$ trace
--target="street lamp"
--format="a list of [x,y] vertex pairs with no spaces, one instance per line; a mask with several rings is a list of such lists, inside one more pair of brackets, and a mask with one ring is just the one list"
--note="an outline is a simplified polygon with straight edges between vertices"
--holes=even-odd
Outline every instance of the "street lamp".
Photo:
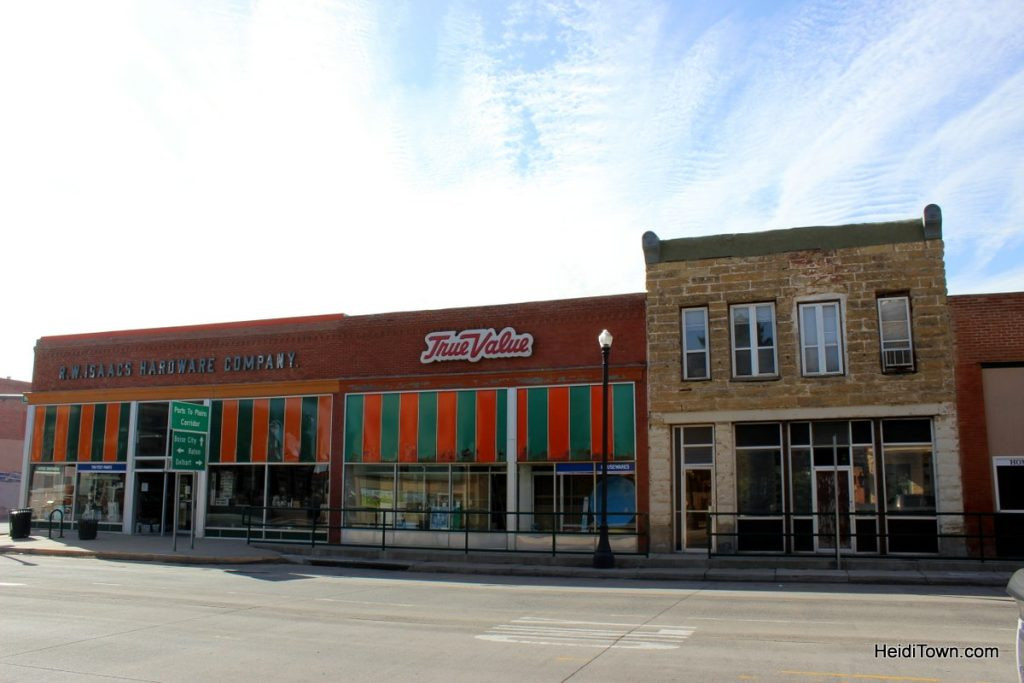
[[607,493],[608,487],[607,467],[608,463],[608,376],[609,356],[614,336],[605,328],[598,337],[599,344],[602,352],[602,367],[603,371],[602,388],[602,459],[600,484],[601,490],[601,504],[599,538],[593,558],[593,567],[602,569],[613,568],[615,564],[615,559],[610,546],[608,531]]

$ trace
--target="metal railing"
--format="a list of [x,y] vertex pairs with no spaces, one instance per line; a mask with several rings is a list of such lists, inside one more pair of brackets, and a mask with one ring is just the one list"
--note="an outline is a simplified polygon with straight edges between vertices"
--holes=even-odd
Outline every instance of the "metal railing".
[[[579,513],[539,512],[515,512],[477,509],[401,510],[360,507],[323,508],[281,508],[270,506],[249,506],[243,509],[242,520],[246,541],[293,543],[371,548],[380,549],[453,550],[464,552],[516,552],[562,554],[591,554],[598,537],[598,516],[590,513],[584,522]],[[645,513],[608,511],[609,529],[616,555],[649,555],[648,518]],[[615,523],[627,518],[629,523]]]
[[864,555],[905,557],[911,555],[946,558],[990,560],[997,559],[1024,559],[1024,514],[964,512],[891,512],[881,515],[849,513],[841,516],[847,522],[836,525],[834,510],[807,513],[744,514],[731,512],[706,512],[706,549],[709,556],[730,554],[821,555],[841,551],[844,557]]

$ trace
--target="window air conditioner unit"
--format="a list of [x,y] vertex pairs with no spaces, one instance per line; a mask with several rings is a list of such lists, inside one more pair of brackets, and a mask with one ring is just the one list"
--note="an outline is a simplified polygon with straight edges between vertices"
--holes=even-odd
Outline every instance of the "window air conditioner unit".
[[913,359],[911,349],[890,349],[883,352],[883,360],[885,369],[896,368],[908,368],[913,367]]

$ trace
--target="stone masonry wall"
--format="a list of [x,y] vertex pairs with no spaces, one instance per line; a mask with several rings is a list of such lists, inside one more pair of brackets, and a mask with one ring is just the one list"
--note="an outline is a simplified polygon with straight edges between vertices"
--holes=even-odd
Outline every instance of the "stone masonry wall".
[[[652,527],[671,527],[672,479],[670,437],[671,414],[714,411],[789,410],[859,406],[941,405],[940,413],[951,415],[954,434],[946,434],[936,449],[937,468],[947,484],[956,458],[954,358],[947,303],[942,240],[935,240],[849,248],[803,250],[740,258],[731,257],[657,263],[647,266],[648,372]],[[732,380],[729,305],[764,302],[775,302],[778,378],[767,380]],[[840,300],[844,330],[844,373],[838,376],[810,377],[801,376],[797,303],[809,300]],[[915,372],[888,375],[882,372],[876,300],[880,295],[910,295],[915,362]],[[681,347],[681,309],[691,307],[708,307],[711,379],[683,381]],[[960,500],[958,477],[954,489],[946,492],[947,506]],[[719,476],[718,501],[734,498]],[[667,550],[668,537],[651,540]]]

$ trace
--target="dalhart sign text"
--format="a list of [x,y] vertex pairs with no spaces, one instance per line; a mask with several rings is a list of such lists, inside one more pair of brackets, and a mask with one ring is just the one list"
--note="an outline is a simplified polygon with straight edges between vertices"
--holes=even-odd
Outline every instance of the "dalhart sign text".
[[506,327],[497,333],[493,328],[464,330],[460,332],[450,331],[432,332],[425,336],[426,350],[421,353],[421,363],[462,360],[472,362],[477,362],[482,359],[491,359],[515,357],[527,357],[532,355],[533,336],[528,333],[519,334],[512,327]]

